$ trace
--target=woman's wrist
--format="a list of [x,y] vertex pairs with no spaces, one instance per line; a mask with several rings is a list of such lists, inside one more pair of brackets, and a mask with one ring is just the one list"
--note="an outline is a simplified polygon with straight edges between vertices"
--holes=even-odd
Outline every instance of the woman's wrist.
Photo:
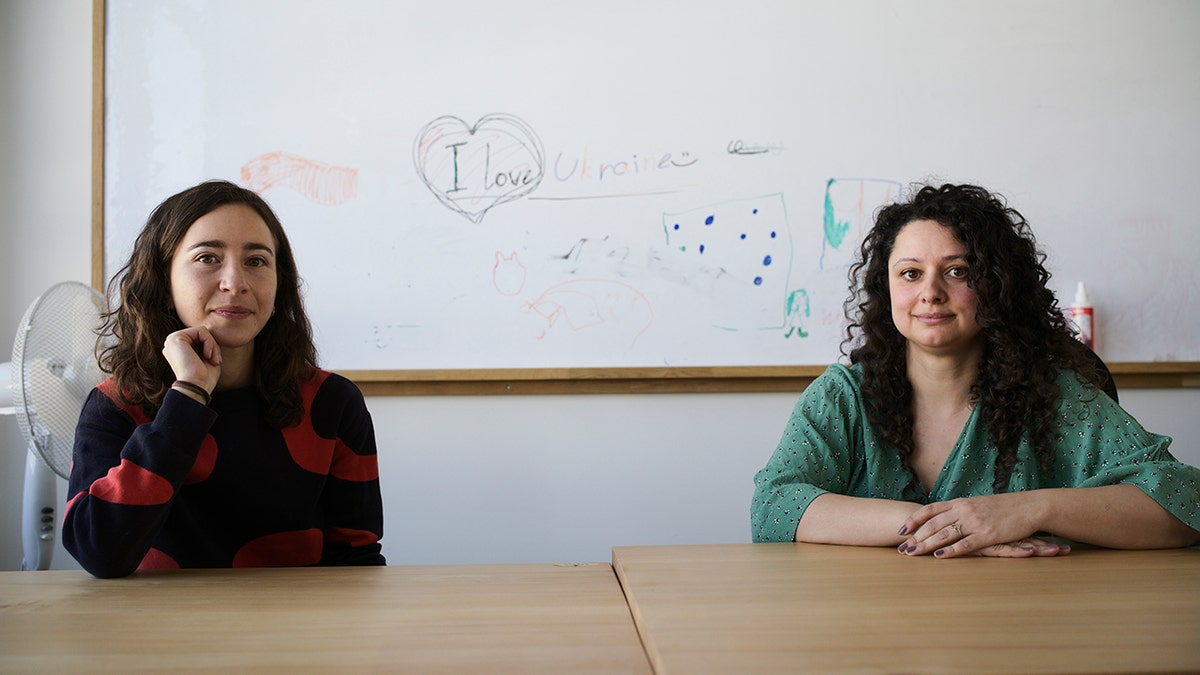
[[211,396],[210,392],[198,384],[185,380],[177,380],[172,384],[172,388],[207,406],[211,403]]

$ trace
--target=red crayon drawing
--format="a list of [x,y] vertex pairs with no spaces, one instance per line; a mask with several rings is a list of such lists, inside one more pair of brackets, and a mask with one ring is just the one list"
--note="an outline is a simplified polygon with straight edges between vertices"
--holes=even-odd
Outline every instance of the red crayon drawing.
[[278,185],[294,190],[311,201],[325,205],[339,205],[357,197],[358,170],[333,165],[284,152],[271,152],[252,159],[241,168],[241,176],[248,188],[260,193]]
[[527,272],[515,251],[506,257],[501,251],[495,251],[495,264],[493,268],[493,283],[497,291],[503,295],[510,296],[517,295],[523,290]]

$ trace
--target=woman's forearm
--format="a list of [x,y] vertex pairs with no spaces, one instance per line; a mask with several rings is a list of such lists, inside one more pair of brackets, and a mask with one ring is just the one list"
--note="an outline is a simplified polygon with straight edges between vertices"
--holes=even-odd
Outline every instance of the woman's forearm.
[[853,497],[831,493],[825,493],[815,498],[805,510],[797,527],[795,540],[799,542],[871,546],[897,546],[904,538],[897,533],[901,525],[921,505],[909,502]]
[[1136,486],[1127,484],[1090,488],[1070,488],[1035,490],[1028,493],[1038,506],[1039,529],[1071,540],[1110,548],[1133,549],[1172,548],[1192,545],[1200,541],[1200,535],[1166,510]]

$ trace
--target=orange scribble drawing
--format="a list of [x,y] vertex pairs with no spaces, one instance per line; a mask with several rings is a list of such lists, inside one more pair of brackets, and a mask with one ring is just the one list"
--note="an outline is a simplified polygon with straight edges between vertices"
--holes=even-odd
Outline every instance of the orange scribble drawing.
[[241,168],[241,177],[250,189],[260,193],[278,185],[294,190],[311,201],[325,205],[339,205],[357,197],[357,169],[339,167],[286,152],[270,152],[252,159]]
[[536,339],[541,340],[560,322],[574,332],[606,327],[613,339],[625,342],[630,349],[650,327],[654,317],[654,312],[650,302],[639,290],[625,283],[600,279],[577,279],[556,284],[545,290],[539,297],[524,304],[524,310],[538,313],[547,323]]

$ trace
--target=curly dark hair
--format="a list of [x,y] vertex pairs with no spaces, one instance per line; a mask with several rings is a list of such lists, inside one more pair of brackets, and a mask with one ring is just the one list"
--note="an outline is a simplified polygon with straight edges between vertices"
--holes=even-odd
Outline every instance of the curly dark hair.
[[892,321],[887,264],[899,232],[913,220],[930,220],[950,229],[967,250],[968,284],[977,294],[976,317],[984,339],[984,352],[971,393],[972,404],[978,406],[998,452],[994,489],[1001,492],[1009,482],[1021,436],[1027,433],[1042,470],[1048,470],[1056,452],[1053,430],[1061,392],[1056,382],[1058,368],[1070,369],[1099,388],[1104,379],[1088,349],[1075,338],[1053,292],[1045,286],[1051,275],[1045,267],[1045,257],[1022,214],[1006,205],[1004,198],[975,185],[919,186],[908,201],[881,207],[849,273],[850,294],[844,306],[849,322],[841,348],[852,364],[862,364],[864,397],[869,419],[888,443],[898,449],[912,479],[908,491],[920,495],[911,463],[913,448],[913,392],[907,376],[906,341]]
[[171,307],[170,270],[177,247],[194,222],[224,204],[242,204],[251,208],[263,219],[276,242],[277,286],[273,315],[256,337],[254,385],[264,404],[267,422],[280,428],[298,423],[304,412],[298,383],[313,377],[317,368],[317,357],[310,324],[303,307],[301,284],[293,253],[278,217],[258,194],[227,181],[213,180],[196,185],[166,199],[153,211],[135,241],[130,259],[108,284],[108,297],[116,299],[117,305],[104,314],[104,324],[100,327],[97,349],[101,369],[113,376],[116,390],[124,403],[135,406],[153,418],[175,378],[172,369],[162,355],[164,340],[170,334],[185,327]]

